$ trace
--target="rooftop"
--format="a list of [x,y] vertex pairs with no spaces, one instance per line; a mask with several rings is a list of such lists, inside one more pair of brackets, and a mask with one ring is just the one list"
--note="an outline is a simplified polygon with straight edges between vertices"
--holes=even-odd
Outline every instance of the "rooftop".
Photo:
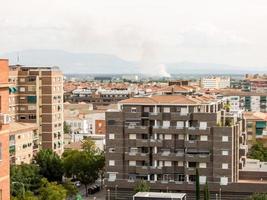
[[173,199],[181,199],[185,197],[186,197],[186,193],[168,193],[152,192],[139,192],[135,194],[134,197],[147,197],[152,198]]
[[219,100],[217,100],[212,96],[207,95],[199,96],[193,96],[175,95],[157,95],[159,96],[140,97],[135,97],[123,100],[118,103],[125,104],[138,104],[155,105],[160,104],[158,105],[164,104],[168,105],[172,104],[181,105],[192,105],[209,104],[213,102],[217,102]]

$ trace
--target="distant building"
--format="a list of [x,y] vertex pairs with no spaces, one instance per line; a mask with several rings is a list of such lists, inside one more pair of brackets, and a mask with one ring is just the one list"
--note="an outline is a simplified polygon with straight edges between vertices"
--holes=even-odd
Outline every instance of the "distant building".
[[246,77],[244,81],[242,83],[242,90],[245,91],[261,93],[267,93],[267,75],[262,75],[262,76],[255,74],[257,75],[246,75]]
[[205,89],[215,89],[230,88],[230,79],[231,81],[230,77],[220,77],[213,76],[209,77],[205,77],[201,78],[200,83],[201,87]]

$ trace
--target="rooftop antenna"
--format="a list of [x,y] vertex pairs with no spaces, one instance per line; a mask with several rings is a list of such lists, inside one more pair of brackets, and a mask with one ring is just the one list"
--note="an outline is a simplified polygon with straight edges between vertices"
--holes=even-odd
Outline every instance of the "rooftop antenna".
[[20,60],[19,53],[18,51],[17,56],[17,65],[19,65]]

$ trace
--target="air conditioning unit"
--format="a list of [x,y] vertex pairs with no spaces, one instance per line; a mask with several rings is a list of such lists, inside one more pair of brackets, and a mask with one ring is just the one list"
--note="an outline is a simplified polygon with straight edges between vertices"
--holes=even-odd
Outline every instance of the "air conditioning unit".
[[5,125],[11,123],[11,118],[9,114],[0,114],[0,123],[1,123]]

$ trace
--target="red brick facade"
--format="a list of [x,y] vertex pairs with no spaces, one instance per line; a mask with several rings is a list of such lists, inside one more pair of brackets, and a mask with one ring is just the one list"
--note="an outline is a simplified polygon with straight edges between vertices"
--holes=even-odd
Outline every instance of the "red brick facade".
[[[0,159],[0,199],[3,200],[9,200],[10,198],[10,194],[9,165],[9,125],[4,125],[0,123],[0,143],[1,149],[0,154],[1,152]],[[9,73],[8,60],[2,59],[0,59],[0,109],[0,113],[7,114],[8,112],[8,98],[9,94],[8,85],[8,75]]]

